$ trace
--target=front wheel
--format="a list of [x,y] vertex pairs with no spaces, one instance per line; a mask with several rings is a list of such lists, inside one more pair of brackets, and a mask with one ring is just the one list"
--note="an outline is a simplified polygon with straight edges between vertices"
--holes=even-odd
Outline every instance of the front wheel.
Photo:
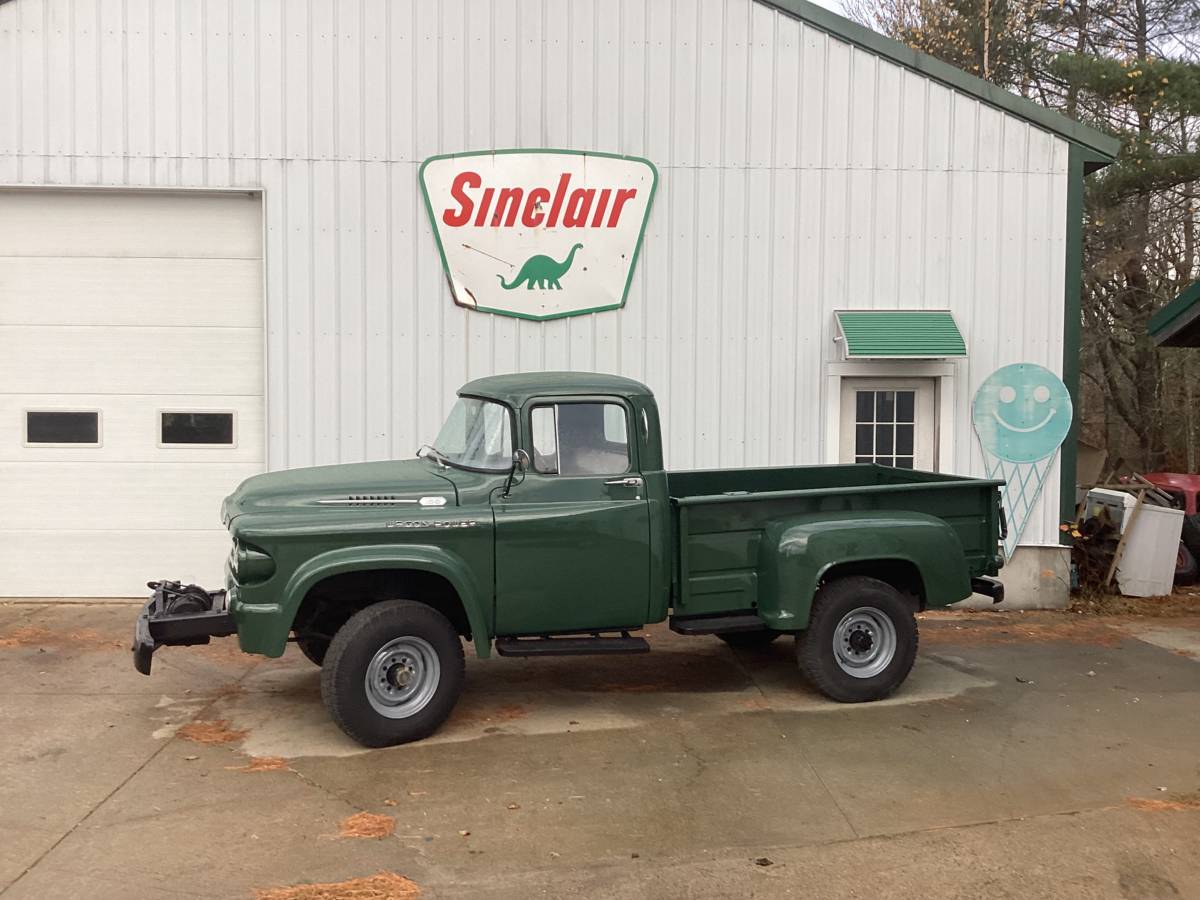
[[464,654],[458,634],[443,614],[421,603],[397,599],[371,606],[354,615],[335,635],[323,662],[321,685],[323,699],[333,719],[346,734],[367,747],[389,746],[422,739],[435,731],[450,714],[462,690],[464,678]]
[[804,676],[826,696],[839,702],[853,703],[880,699],[889,695],[904,681],[914,664],[918,645],[918,632],[912,601],[886,582],[863,576],[851,576],[828,582],[816,594],[807,630],[797,636],[796,650],[797,662]]

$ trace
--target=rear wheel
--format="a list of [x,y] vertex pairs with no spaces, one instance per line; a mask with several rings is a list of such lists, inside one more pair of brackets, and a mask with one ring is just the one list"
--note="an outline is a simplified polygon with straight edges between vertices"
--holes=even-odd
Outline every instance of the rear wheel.
[[886,582],[863,576],[851,576],[828,582],[816,594],[807,630],[797,636],[796,650],[797,662],[803,674],[820,691],[833,700],[850,703],[876,700],[888,696],[905,680],[915,661],[918,643],[918,634],[913,602]]
[[367,747],[382,747],[418,740],[431,734],[449,716],[461,692],[464,678],[464,656],[460,638],[443,614],[421,603],[398,600],[373,605],[354,615],[337,633],[331,643],[322,668],[322,697],[333,719],[345,733]]
[[760,649],[769,645],[783,634],[782,632],[771,630],[763,630],[759,631],[737,632],[716,635],[731,648],[738,649]]

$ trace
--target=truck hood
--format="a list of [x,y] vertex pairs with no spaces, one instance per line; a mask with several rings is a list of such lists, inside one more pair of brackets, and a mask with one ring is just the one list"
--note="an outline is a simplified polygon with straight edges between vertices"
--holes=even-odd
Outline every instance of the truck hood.
[[456,506],[458,501],[454,483],[439,472],[436,463],[426,459],[345,464],[285,470],[253,476],[241,483],[222,505],[222,522],[228,526],[233,519],[245,513],[281,509],[314,508],[340,509],[373,506],[394,506],[398,508],[420,508],[422,499],[427,497],[427,508],[439,505],[437,498],[444,499],[444,506]]

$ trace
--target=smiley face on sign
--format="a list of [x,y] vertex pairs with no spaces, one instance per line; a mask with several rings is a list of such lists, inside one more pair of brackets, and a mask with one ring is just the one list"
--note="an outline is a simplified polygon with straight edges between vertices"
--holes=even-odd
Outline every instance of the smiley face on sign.
[[1065,384],[1053,373],[1044,367],[1030,363],[1020,363],[999,368],[980,387],[975,397],[972,413],[975,428],[984,449],[999,459],[1015,462],[1031,462],[1048,457],[1056,451],[1068,434],[1073,418],[1072,402]]

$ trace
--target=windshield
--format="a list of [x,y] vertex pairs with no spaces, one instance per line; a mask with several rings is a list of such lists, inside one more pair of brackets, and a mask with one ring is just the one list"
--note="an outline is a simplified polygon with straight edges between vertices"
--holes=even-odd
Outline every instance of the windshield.
[[501,403],[465,397],[459,398],[450,412],[433,445],[436,455],[451,465],[463,468],[496,471],[506,471],[511,467],[513,455],[510,410]]

